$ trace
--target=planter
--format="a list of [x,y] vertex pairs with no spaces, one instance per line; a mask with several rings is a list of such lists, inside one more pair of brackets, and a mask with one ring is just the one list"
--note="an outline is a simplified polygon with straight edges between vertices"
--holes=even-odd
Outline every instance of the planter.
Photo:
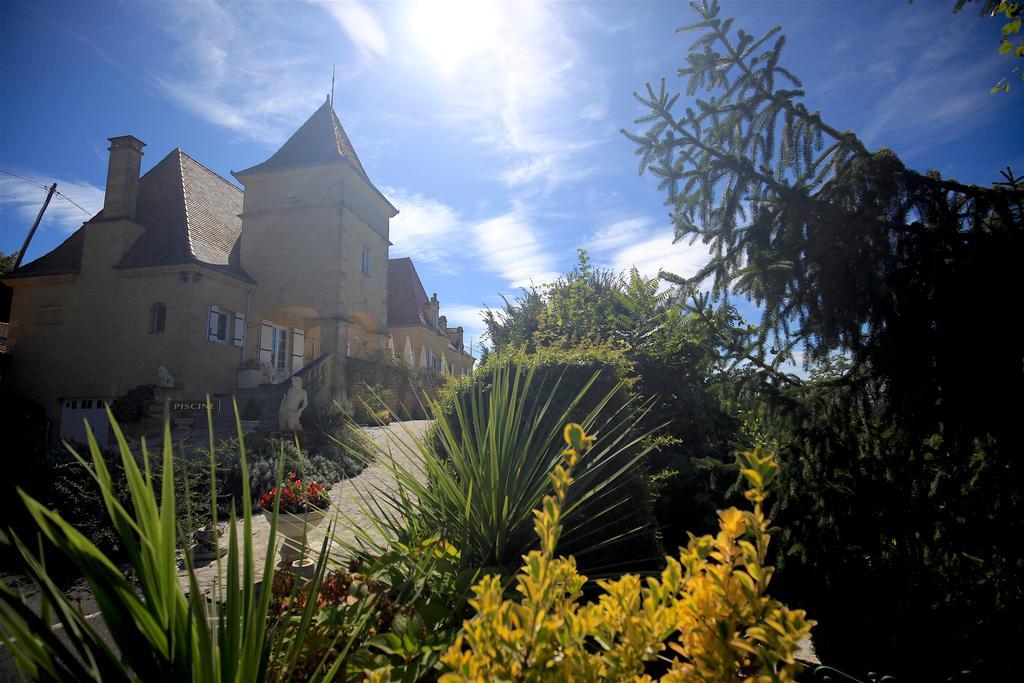
[[263,372],[259,369],[243,369],[238,371],[238,388],[243,389],[247,389],[256,388],[260,386]]
[[[280,513],[277,522],[277,531],[282,540],[279,550],[280,560],[279,567],[290,568],[305,554],[307,561],[315,562],[315,558],[311,558],[307,540],[308,531],[317,526],[323,521],[327,514],[326,510],[316,510],[302,514]],[[267,510],[268,515],[272,514]]]
[[175,427],[186,427],[190,428],[194,425],[196,421],[196,417],[174,417],[173,422]]
[[244,432],[250,432],[255,430],[259,426],[260,420],[249,420],[241,419],[240,422],[241,427]]

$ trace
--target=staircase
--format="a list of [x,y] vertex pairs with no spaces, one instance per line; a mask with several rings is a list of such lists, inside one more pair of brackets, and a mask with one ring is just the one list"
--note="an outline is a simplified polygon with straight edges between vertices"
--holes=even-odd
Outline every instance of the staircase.
[[[309,406],[305,412],[315,411],[330,399],[330,359],[332,354],[327,353],[319,357],[292,375],[276,384],[266,384],[250,389],[236,389],[234,394],[240,416],[246,414],[247,406],[254,402],[259,416],[257,431],[273,431],[278,429],[278,410],[285,394],[290,387],[292,377],[300,377],[309,400]],[[214,417],[214,429],[217,434],[222,430],[232,434],[235,430],[234,416],[231,406],[230,396],[224,402],[225,409]]]

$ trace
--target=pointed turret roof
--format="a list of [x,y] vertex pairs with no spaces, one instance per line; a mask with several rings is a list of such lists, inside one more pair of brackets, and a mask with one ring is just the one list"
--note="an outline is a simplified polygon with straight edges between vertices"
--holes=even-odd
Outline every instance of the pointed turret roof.
[[253,174],[290,169],[300,167],[321,165],[339,161],[343,159],[347,160],[366,178],[366,173],[352,145],[328,99],[285,143],[281,148],[265,161],[242,171],[233,172],[236,177]]

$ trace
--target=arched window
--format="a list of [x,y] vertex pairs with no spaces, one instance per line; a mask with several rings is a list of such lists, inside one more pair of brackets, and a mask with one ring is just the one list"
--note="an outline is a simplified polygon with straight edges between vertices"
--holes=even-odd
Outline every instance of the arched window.
[[151,307],[150,318],[150,324],[149,331],[151,334],[164,333],[166,321],[166,308],[164,304],[157,302]]

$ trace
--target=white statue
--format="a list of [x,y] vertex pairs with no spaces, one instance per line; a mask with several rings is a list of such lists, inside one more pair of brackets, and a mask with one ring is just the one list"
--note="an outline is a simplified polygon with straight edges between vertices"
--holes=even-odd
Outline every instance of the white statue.
[[296,431],[301,430],[300,419],[302,413],[308,405],[308,399],[306,391],[302,387],[302,379],[296,376],[291,378],[292,385],[288,390],[282,400],[279,410],[279,425],[281,430]]
[[160,366],[158,369],[158,383],[161,388],[174,388],[174,379],[165,366]]

